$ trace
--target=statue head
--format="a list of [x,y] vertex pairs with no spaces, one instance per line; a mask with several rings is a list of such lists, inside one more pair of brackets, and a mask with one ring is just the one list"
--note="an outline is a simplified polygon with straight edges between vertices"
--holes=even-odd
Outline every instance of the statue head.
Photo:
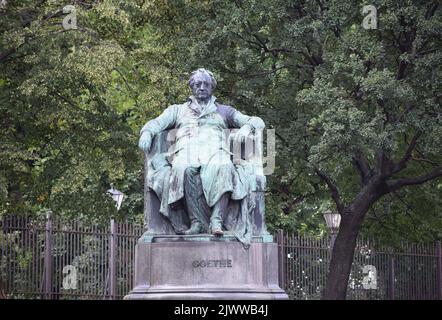
[[213,90],[215,89],[217,83],[215,77],[214,79],[213,73],[203,68],[198,69],[192,72],[189,81],[189,85],[192,91],[192,93],[196,98],[199,102],[200,101],[206,102],[211,98]]

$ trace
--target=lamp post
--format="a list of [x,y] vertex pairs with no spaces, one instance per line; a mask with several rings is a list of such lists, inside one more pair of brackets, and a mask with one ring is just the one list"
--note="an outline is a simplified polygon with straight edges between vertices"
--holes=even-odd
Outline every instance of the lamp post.
[[[116,299],[117,289],[117,267],[116,263],[117,257],[117,226],[114,219],[111,217],[110,224],[109,257],[109,267],[108,271],[109,277],[109,295],[112,300]],[[118,211],[121,206],[124,196],[122,192],[114,188],[114,187],[111,183],[111,188],[106,192],[113,197],[112,198],[116,203],[116,207]]]
[[124,194],[120,191],[114,188],[112,184],[111,185],[111,189],[110,189],[106,192],[111,195],[113,200],[116,202],[116,206],[117,210],[119,210],[121,206],[124,196]]
[[331,235],[330,246],[330,255],[333,249],[337,234],[338,233],[341,220],[341,215],[338,213],[332,213],[331,209],[324,212],[324,217],[327,226],[330,231]]

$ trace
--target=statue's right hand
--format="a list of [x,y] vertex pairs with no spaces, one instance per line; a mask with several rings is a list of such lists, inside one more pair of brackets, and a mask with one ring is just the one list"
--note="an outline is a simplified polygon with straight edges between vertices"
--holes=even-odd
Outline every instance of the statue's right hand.
[[140,138],[139,143],[139,148],[143,150],[144,152],[148,152],[150,150],[151,144],[151,137],[150,133],[145,131],[146,132],[143,132]]

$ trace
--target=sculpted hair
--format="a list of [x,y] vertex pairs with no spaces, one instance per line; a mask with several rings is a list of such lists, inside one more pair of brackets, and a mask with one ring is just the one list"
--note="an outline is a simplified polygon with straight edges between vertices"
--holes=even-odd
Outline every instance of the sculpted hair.
[[200,68],[192,72],[188,82],[189,86],[192,87],[192,84],[193,86],[195,76],[199,73],[204,73],[210,76],[212,84],[212,88],[215,89],[217,84],[217,82],[212,72],[203,68]]

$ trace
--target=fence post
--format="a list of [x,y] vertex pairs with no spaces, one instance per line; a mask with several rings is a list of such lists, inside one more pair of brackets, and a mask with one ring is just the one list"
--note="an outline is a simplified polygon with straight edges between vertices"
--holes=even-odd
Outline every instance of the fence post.
[[280,287],[284,290],[285,286],[285,275],[284,254],[284,236],[283,231],[282,229],[278,229],[277,234],[278,254],[279,277],[279,283]]
[[52,233],[53,229],[52,222],[52,211],[48,212],[46,217],[45,234],[44,260],[44,271],[45,275],[44,280],[44,299],[52,299]]
[[116,294],[117,290],[116,285],[117,280],[116,269],[116,238],[117,236],[115,220],[111,218],[110,225],[110,245],[109,268],[109,289],[110,299],[115,300],[116,298]]
[[442,300],[442,256],[441,241],[439,240],[437,242],[436,240],[436,245],[437,265],[437,295],[439,300]]
[[388,289],[387,296],[388,300],[394,300],[395,298],[395,270],[394,265],[395,261],[393,253],[391,252],[388,259]]

